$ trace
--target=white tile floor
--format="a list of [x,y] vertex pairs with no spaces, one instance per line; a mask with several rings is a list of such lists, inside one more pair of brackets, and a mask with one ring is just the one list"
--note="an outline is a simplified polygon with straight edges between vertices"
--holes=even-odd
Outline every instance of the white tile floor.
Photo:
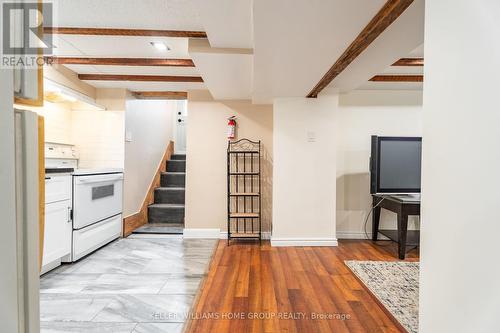
[[135,235],[128,238],[115,241],[76,263],[62,266],[46,274],[41,278],[40,295],[41,328],[43,332],[182,332],[186,316],[190,310],[201,281],[207,273],[209,263],[217,242],[216,240],[185,240],[177,236],[164,237],[156,235]]

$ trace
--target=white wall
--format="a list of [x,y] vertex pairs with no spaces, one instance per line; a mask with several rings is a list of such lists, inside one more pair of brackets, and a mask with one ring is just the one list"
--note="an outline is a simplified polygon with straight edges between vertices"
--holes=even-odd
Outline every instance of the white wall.
[[71,132],[72,142],[78,149],[80,153],[79,168],[124,168],[124,143],[125,111],[71,111]]
[[44,100],[44,108],[37,108],[36,112],[44,117],[45,131],[45,142],[52,142],[72,144],[72,113],[67,104],[59,103],[52,103]]
[[425,71],[423,117],[423,164],[420,299],[420,332],[498,332],[500,325],[500,288],[499,284],[500,268],[498,264],[500,225],[499,205],[500,201],[500,115],[498,93],[500,46],[498,37],[500,30],[500,2],[493,0],[468,1],[442,0],[426,2]]
[[285,245],[336,245],[335,227],[336,191],[335,125],[335,110],[338,105],[338,96],[325,96],[317,99],[295,98],[276,99],[274,103],[274,129],[273,133],[274,149],[274,157],[273,172],[274,176],[273,191],[273,221],[272,244],[276,246]]
[[125,143],[125,168],[124,191],[124,217],[132,215],[139,211],[170,140],[173,140],[172,132],[173,122],[173,111],[175,113],[178,101],[136,100],[128,100],[126,104],[125,119],[125,131],[132,136],[132,141]]
[[[339,107],[335,109],[335,123],[337,158],[337,239],[348,238],[360,239],[365,238],[364,222],[371,206],[371,200],[369,178],[369,161],[371,146],[371,135],[396,136],[422,136],[422,91],[355,91],[339,97]],[[382,209],[381,216],[381,227],[388,229],[396,229],[397,223],[396,214]],[[418,228],[418,217],[410,217],[409,224],[410,229]],[[366,230],[371,239],[371,217],[368,221]]]
[[0,69],[0,151],[1,155],[0,180],[0,210],[2,213],[2,232],[0,232],[0,293],[1,297],[0,306],[0,321],[2,326],[2,330],[6,332],[18,332],[18,307],[17,292],[18,288],[17,273],[16,219],[15,204],[14,132],[13,91],[13,81],[12,70]]
[[95,110],[72,110],[71,104],[65,103],[52,103],[44,100],[44,107],[30,107],[22,106],[22,108],[32,110],[45,118],[45,141],[49,142],[70,144],[75,145],[80,152],[79,168],[124,168],[124,132],[125,114],[124,110],[109,110],[103,111]]

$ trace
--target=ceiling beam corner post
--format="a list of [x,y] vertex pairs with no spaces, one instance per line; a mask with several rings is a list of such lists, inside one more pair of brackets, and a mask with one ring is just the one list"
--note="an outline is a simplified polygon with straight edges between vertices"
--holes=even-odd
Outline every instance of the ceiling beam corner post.
[[344,70],[388,27],[413,3],[414,0],[388,0],[372,19],[354,40],[310,92],[307,96],[309,98],[316,98],[321,91],[327,86]]

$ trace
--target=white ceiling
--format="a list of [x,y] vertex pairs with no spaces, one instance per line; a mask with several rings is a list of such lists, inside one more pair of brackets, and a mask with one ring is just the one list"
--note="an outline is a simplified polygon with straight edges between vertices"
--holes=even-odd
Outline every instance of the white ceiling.
[[208,37],[208,41],[190,40],[189,52],[207,87],[214,99],[251,99],[253,85],[253,39],[252,0],[214,0],[210,1],[202,0],[195,0],[199,18]]
[[[423,82],[376,82],[366,81],[357,87],[357,89],[362,90],[423,90]],[[424,75],[424,70],[423,66],[388,66],[385,70],[376,72],[376,74],[385,75]],[[423,57],[423,44],[422,44],[408,54],[402,57],[407,58],[419,58]]]
[[54,26],[69,27],[117,28],[175,30],[191,30],[200,31],[204,29],[199,22],[196,8],[192,0],[54,0],[54,14],[55,22]]
[[[192,58],[197,68],[175,67],[95,66],[73,65],[66,66],[78,73],[166,75],[201,75],[206,83],[168,83],[87,81],[97,87],[123,87],[133,90],[183,90],[208,88],[214,97],[224,99],[252,98],[255,103],[271,103],[275,97],[305,97],[387,0],[311,0],[307,1],[287,0],[108,0],[56,0],[56,17],[55,26],[148,29],[193,30],[207,32],[210,50],[190,52],[187,38],[58,35],[55,40],[56,54],[63,56],[108,57]],[[403,89],[418,89],[421,84],[391,84],[368,82],[369,78],[376,74],[419,74],[420,67],[389,67],[391,63],[402,57],[417,57],[423,55],[423,47],[412,50],[423,42],[423,0],[416,1],[340,75],[326,88],[344,91],[355,89],[391,89],[398,85]],[[150,41],[163,41],[173,50],[161,53],[150,45]],[[241,53],[241,47],[250,51]]]
[[228,100],[233,99],[251,99],[252,87],[252,77],[253,55],[251,54],[200,52],[190,52],[198,70],[202,73],[207,87],[210,91],[212,96],[216,99]]
[[[53,42],[55,46],[54,53],[59,56],[80,56],[82,55],[90,57],[133,57],[156,58],[190,58],[188,52],[188,38],[182,38],[154,37],[130,36],[101,36],[79,35],[56,35]],[[152,46],[150,42],[162,42],[170,47],[171,51],[161,51]]]
[[254,102],[269,102],[276,97],[283,97],[306,96],[360,32],[368,23],[383,5],[386,0],[328,0],[294,1],[292,6],[288,0],[254,0],[253,14],[254,18]]
[[193,90],[206,89],[204,83],[188,82],[146,82],[124,81],[84,81],[90,84],[97,88],[107,88],[111,87],[116,88],[125,88],[131,91],[182,91]]
[[168,75],[191,76],[198,76],[199,74],[196,68],[192,67],[175,67],[153,66],[125,66],[103,65],[64,65],[78,74],[113,74],[144,75]]
[[253,0],[195,0],[195,4],[198,12],[199,19],[208,36],[211,46],[219,48],[253,48],[253,29],[252,6]]
[[[55,26],[84,27],[182,30],[191,30],[206,31],[212,47],[223,47],[253,48],[252,29],[252,0],[215,0],[211,1],[199,0],[140,0],[101,1],[93,0],[74,0],[70,1],[57,1]],[[207,54],[198,52],[193,54],[197,68],[179,67],[94,66],[86,65],[67,65],[68,68],[80,74],[132,74],[155,75],[179,75],[192,76],[201,74],[208,83],[161,83],[101,81],[85,81],[94,86],[110,88],[123,87],[133,90],[181,90],[209,88],[215,97],[232,99],[251,98],[253,57],[247,53],[241,54],[237,52],[232,55],[226,50],[220,56],[212,50]],[[188,39],[184,38],[131,37],[105,36],[57,35],[54,43],[57,47],[55,54],[60,56],[105,57],[181,58],[186,59],[192,58],[188,51]],[[150,41],[162,41],[172,49],[167,52],[158,51],[150,45]]]
[[[369,86],[384,89],[398,85],[393,83],[387,84],[375,84],[367,81],[376,74],[385,74],[384,69],[388,68],[397,60],[404,57],[414,56],[420,52],[419,46],[423,44],[424,38],[424,14],[425,8],[423,0],[415,0],[401,15],[398,19],[394,22],[377,38],[338,76],[324,90],[338,90],[342,92],[350,91],[354,89],[365,89]],[[401,89],[408,89],[414,86],[421,86],[421,83],[416,85],[412,83],[400,82]],[[400,74],[409,74],[405,70],[412,71],[405,67],[399,67],[388,71],[396,71]],[[416,49],[415,53],[411,53]]]
[[[178,1],[139,1],[123,0],[118,11],[112,11],[110,3],[115,3],[115,1],[73,1],[58,1],[60,22],[58,26],[83,27],[108,27],[125,28],[130,27],[129,22],[123,19],[117,20],[116,14],[110,16],[109,12],[124,14],[126,12],[136,20],[133,27],[140,28],[163,29],[193,29],[200,30],[199,23],[189,23],[187,17],[171,19],[167,13],[175,13],[181,10],[194,13],[188,2]],[[54,55],[68,57],[98,57],[191,59],[188,50],[188,38],[149,37],[135,36],[102,36],[80,35],[54,35]],[[192,67],[142,66],[64,65],[69,69],[79,74],[106,74],[199,76],[197,69]],[[157,82],[84,81],[97,88],[125,88],[135,91],[160,91],[165,90],[186,91],[190,89],[205,89],[204,83]],[[68,15],[67,12],[82,13],[92,12],[99,3],[99,11],[107,11],[108,15],[90,15],[90,20],[82,20],[80,15]],[[158,20],[146,13],[148,10],[156,15],[163,11],[165,22],[153,25],[151,20]],[[150,42],[164,42],[171,50],[161,51],[152,46]],[[197,22],[197,15],[193,13],[191,19]],[[169,7],[176,10],[168,11],[165,6]]]

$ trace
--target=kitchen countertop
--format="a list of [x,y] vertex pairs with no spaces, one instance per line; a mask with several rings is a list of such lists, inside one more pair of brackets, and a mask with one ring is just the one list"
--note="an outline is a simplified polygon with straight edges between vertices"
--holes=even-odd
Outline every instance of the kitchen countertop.
[[90,169],[76,169],[72,174],[76,176],[81,175],[103,174],[116,173],[123,173],[124,170],[121,168],[94,168]]

